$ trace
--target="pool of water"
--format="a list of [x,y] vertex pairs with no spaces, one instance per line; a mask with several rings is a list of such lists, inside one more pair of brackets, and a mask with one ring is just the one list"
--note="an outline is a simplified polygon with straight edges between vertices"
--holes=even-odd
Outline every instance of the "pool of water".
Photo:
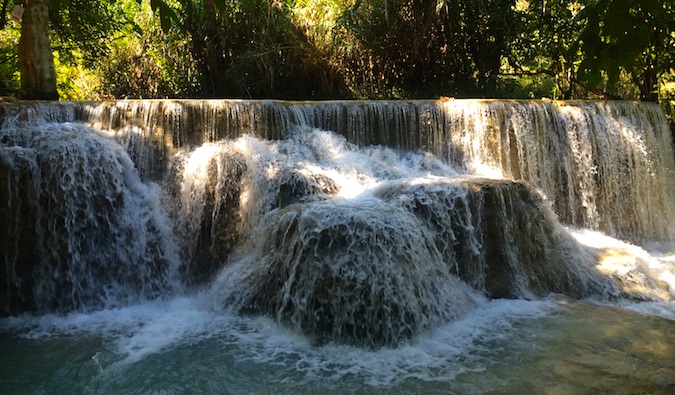
[[290,332],[264,317],[240,317],[211,309],[205,295],[195,295],[115,309],[58,316],[8,318],[0,320],[0,394],[90,393],[95,394],[262,393],[399,394],[417,393],[500,394],[524,393],[557,394],[640,393],[667,394],[675,392],[675,304],[669,302],[630,304],[612,306],[570,300],[556,296],[540,301],[504,300],[485,301],[461,319],[423,333],[398,347],[369,350],[336,344],[314,345],[301,335]]

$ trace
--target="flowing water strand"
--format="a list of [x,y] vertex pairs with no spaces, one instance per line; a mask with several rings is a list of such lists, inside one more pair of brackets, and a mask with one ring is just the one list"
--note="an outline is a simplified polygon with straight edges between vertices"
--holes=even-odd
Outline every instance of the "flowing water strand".
[[449,161],[475,174],[494,174],[492,169],[500,170],[503,177],[524,180],[538,187],[551,202],[560,219],[567,224],[602,231],[614,236],[640,242],[656,239],[669,240],[675,236],[673,198],[673,159],[670,133],[658,107],[643,103],[567,102],[472,102],[452,101],[444,104],[446,112],[448,140],[451,145]]
[[[152,156],[152,144],[163,147],[164,192],[140,179],[134,167],[149,169],[141,155],[128,156],[120,145],[83,124],[36,123],[29,127],[4,127],[0,132],[0,194],[9,206],[0,224],[3,263],[0,296],[10,298],[2,314],[37,310],[42,315],[0,318],[0,388],[0,392],[94,392],[99,393],[236,392],[427,393],[544,392],[668,392],[672,385],[673,258],[668,246],[668,207],[672,206],[672,155],[660,112],[653,106],[590,103],[447,101],[441,102],[303,103],[223,101],[102,104],[125,110],[120,119],[143,119],[128,129],[141,139],[125,142],[112,126],[106,133]],[[557,218],[634,239],[657,239],[660,254],[589,230],[564,228]],[[224,116],[255,134],[219,141]],[[172,116],[159,140],[142,125]],[[625,203],[618,198],[625,177],[652,194],[628,190]],[[339,134],[305,126],[314,122],[333,122]],[[287,139],[271,141],[259,136],[276,133],[280,124]],[[204,285],[185,297],[177,280],[190,286]],[[624,203],[633,224],[616,218]],[[345,138],[339,123],[351,124],[353,136]],[[407,151],[427,147],[443,156]],[[396,148],[356,145],[352,141],[390,145]],[[170,123],[182,124],[180,133],[172,133]],[[551,292],[585,300],[578,303]],[[667,239],[649,233],[651,225]],[[655,213],[641,213],[642,205]]]
[[[5,262],[6,266],[24,265],[31,268],[22,280],[32,284],[29,297],[38,311],[83,309],[134,302],[142,298],[150,298],[176,291],[176,278],[171,275],[177,263],[170,239],[170,228],[163,213],[157,190],[140,182],[130,159],[120,146],[80,124],[47,124],[21,130],[22,148],[32,153],[34,160],[28,167],[10,169],[10,173],[30,172],[29,185],[18,185],[31,192],[12,196],[30,209],[23,210],[17,221],[35,231],[32,235],[20,232],[9,236],[20,239],[14,243],[26,243],[29,236],[36,247],[26,255],[15,255],[14,262]],[[11,146],[2,150],[17,150]]]
[[[397,344],[423,329],[455,319],[471,307],[471,294],[457,278],[492,297],[533,298],[556,292],[577,298],[594,296],[601,298],[633,297],[651,300],[670,300],[669,291],[648,275],[624,280],[621,269],[610,273],[597,264],[604,251],[581,243],[558,222],[555,215],[536,190],[521,182],[457,176],[455,170],[424,154],[400,154],[384,147],[359,148],[326,131],[301,129],[286,140],[270,143],[249,136],[213,147],[215,152],[246,157],[239,203],[247,235],[212,286],[216,301],[228,311],[263,313],[319,342],[332,341],[375,346]],[[627,254],[624,269],[633,264]],[[215,156],[201,155],[207,162]],[[631,271],[640,274],[642,267]]]
[[[2,254],[3,272],[1,278],[5,279],[0,284],[4,302],[0,304],[0,312],[4,315],[15,313],[32,308],[33,304],[30,298],[32,284],[28,279],[31,274],[30,266],[22,263],[18,258],[26,251],[35,251],[35,222],[23,218],[36,216],[35,209],[31,202],[36,202],[39,183],[39,170],[35,150],[17,146],[10,147],[0,147],[0,200],[6,204],[0,214],[0,223],[4,224],[0,229],[0,248]],[[22,255],[22,260],[27,258]]]
[[2,102],[0,106],[0,130],[4,131],[21,127],[27,127],[39,125],[52,122],[70,122],[77,121],[81,115],[78,106],[65,102],[42,102],[24,101],[13,103]]
[[[125,101],[84,105],[77,111],[82,118],[115,134],[120,125],[141,128],[144,136],[156,145],[166,147],[170,157],[175,149],[248,134],[263,138],[283,138],[299,124],[338,132],[358,146],[384,145],[397,149],[426,151],[445,159],[460,171],[482,176],[522,179],[541,189],[564,224],[597,230],[641,244],[652,239],[667,240],[674,236],[675,211],[670,203],[675,195],[673,158],[669,131],[663,114],[656,104],[628,102],[495,101],[487,100],[395,101],[356,102],[348,101],[300,102],[220,100],[198,101],[191,100],[161,101]],[[632,190],[625,198],[619,191]]]
[[175,232],[182,244],[181,253],[186,283],[203,284],[211,279],[216,271],[232,252],[244,236],[240,210],[241,204],[242,179],[246,166],[244,157],[226,143],[208,143],[192,151],[187,152],[174,159],[172,174],[177,175],[170,183],[174,191],[170,193],[178,198],[174,204]]

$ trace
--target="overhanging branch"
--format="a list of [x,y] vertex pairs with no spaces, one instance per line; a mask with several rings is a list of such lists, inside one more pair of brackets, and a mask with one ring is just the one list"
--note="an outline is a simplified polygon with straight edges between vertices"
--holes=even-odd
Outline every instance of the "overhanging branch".
[[0,16],[0,29],[2,29],[6,26],[7,22],[8,21],[6,16],[7,14],[7,8],[11,0],[3,0],[2,9]]
[[601,97],[606,100],[621,100],[625,99],[621,97],[604,90],[595,88],[591,89],[586,83],[577,79],[575,75],[568,77],[556,72],[553,70],[544,68],[534,69],[525,69],[521,67],[519,69],[510,73],[499,73],[500,76],[518,77],[525,76],[545,75],[556,78],[562,78],[570,83],[575,85],[581,88],[585,91]]

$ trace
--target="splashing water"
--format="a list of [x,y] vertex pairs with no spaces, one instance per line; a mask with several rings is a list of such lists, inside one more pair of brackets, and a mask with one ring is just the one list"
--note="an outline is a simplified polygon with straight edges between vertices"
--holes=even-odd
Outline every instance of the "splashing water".
[[[675,274],[672,258],[672,151],[663,150],[662,116],[648,106],[630,104],[502,102],[383,103],[176,102],[59,105],[53,114],[37,103],[27,114],[5,108],[0,134],[0,191],[7,208],[1,212],[3,270],[2,288],[4,315],[26,310],[35,314],[0,319],[0,372],[1,392],[165,393],[175,391],[296,393],[300,391],[342,393],[369,392],[395,393],[426,392],[484,393],[498,388],[504,392],[583,391],[668,393],[672,386]],[[643,248],[602,234],[598,230],[641,244]]]
[[178,263],[172,246],[170,228],[164,215],[156,188],[140,181],[126,152],[115,143],[78,124],[62,123],[21,130],[21,134],[14,134],[10,146],[1,148],[0,156],[6,177],[13,181],[5,191],[8,203],[6,236],[3,241],[4,266],[10,274],[5,279],[4,287],[6,299],[2,309],[28,309],[43,312],[98,308],[123,304],[174,292],[181,286],[171,275],[171,267]]

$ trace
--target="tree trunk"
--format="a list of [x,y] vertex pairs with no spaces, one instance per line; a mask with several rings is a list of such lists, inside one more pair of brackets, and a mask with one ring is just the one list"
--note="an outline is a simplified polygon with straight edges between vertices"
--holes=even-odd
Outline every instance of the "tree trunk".
[[215,9],[215,5],[213,0],[204,0],[204,8],[205,12],[204,12],[206,20],[209,21],[213,21],[215,24],[216,14]]
[[58,100],[58,95],[56,87],[56,76],[49,35],[49,0],[25,0],[25,10],[22,23],[18,52],[19,68],[21,79],[21,87],[20,98],[25,99]]

